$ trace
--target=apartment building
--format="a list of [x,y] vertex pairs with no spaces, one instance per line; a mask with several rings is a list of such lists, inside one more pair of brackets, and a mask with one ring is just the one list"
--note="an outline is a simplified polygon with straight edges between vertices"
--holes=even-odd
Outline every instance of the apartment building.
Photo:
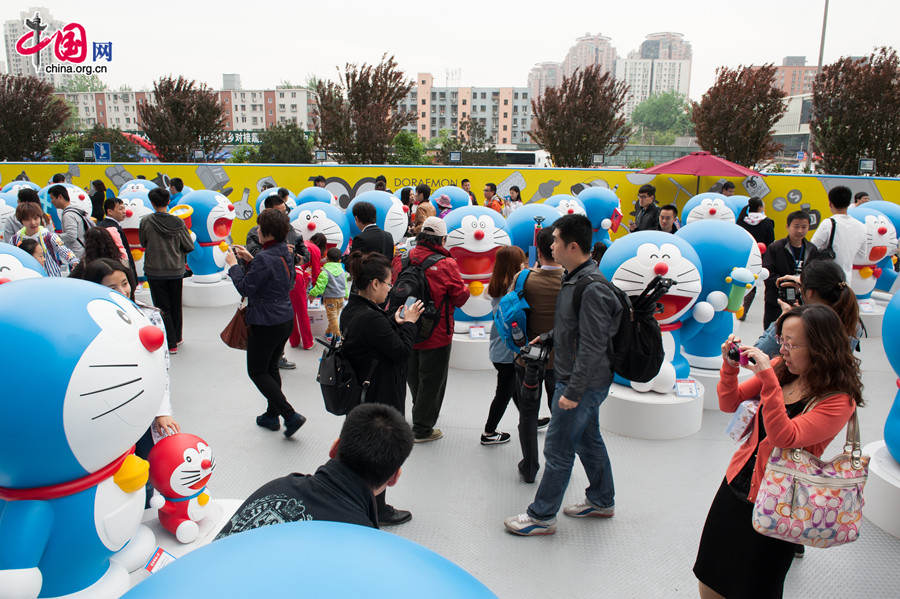
[[46,7],[31,7],[20,12],[18,18],[8,20],[4,22],[3,32],[5,39],[6,63],[9,75],[16,75],[35,76],[42,80],[55,85],[60,83],[66,75],[58,74],[47,74],[42,67],[51,64],[59,64],[59,60],[55,56],[52,43],[34,55],[26,56],[20,55],[16,49],[16,42],[25,34],[33,35],[34,31],[25,24],[27,20],[39,27],[45,27],[44,32],[54,32],[64,27],[66,23],[55,19]]

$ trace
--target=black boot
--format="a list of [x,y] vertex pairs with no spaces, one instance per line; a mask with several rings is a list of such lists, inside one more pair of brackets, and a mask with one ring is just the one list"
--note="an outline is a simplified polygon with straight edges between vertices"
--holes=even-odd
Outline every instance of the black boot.
[[389,526],[402,524],[410,521],[412,517],[411,512],[404,510],[398,510],[392,506],[386,503],[386,492],[384,491],[376,496],[376,501],[379,525]]
[[274,431],[278,431],[280,427],[280,424],[277,416],[270,416],[265,413],[260,415],[256,418],[256,422],[258,426]]
[[291,417],[285,419],[285,429],[283,433],[286,437],[290,438],[306,421],[307,418],[296,412]]

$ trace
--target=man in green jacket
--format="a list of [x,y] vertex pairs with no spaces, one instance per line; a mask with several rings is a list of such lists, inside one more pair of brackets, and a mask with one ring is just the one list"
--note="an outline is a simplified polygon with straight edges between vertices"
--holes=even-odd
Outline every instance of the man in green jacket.
[[341,252],[337,247],[326,250],[326,261],[323,265],[314,287],[309,291],[309,297],[315,297],[322,296],[328,320],[328,327],[326,331],[326,339],[335,336],[340,338],[339,317],[345,298],[349,297],[350,287],[347,283],[348,274],[341,263]]

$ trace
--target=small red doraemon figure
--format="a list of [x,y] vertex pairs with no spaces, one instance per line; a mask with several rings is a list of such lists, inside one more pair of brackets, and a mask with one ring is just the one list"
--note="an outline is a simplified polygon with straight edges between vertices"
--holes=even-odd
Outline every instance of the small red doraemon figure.
[[197,523],[206,517],[210,499],[205,489],[215,465],[211,449],[203,439],[191,434],[179,433],[162,438],[151,450],[148,457],[150,465],[149,479],[156,491],[151,501],[151,507],[158,508],[158,517],[163,527],[175,535],[179,542],[190,543],[199,537],[199,527]]

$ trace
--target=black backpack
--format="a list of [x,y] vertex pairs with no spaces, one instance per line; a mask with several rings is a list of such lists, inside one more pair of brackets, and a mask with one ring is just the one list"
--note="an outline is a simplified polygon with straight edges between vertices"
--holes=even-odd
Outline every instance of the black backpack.
[[603,284],[614,293],[623,309],[621,313],[618,330],[612,338],[611,349],[611,362],[614,373],[630,381],[643,383],[649,381],[658,374],[664,359],[664,352],[659,322],[655,319],[656,303],[651,301],[649,306],[635,307],[630,297],[598,273],[581,278],[576,284],[574,299],[575,311],[579,312],[584,291],[591,283],[596,282]]
[[360,382],[355,371],[348,359],[344,356],[342,342],[333,338],[330,343],[316,337],[316,341],[322,344],[326,347],[320,362],[317,374],[317,381],[320,385],[326,409],[330,413],[341,416],[346,414],[354,408],[364,402],[367,390],[378,361],[373,362],[365,379]]
[[389,294],[387,304],[387,312],[392,316],[400,306],[404,305],[408,297],[414,297],[422,301],[424,305],[424,310],[417,323],[418,329],[415,341],[417,343],[427,340],[433,333],[438,323],[443,311],[447,319],[448,331],[452,333],[449,322],[449,312],[441,309],[446,307],[446,301],[440,306],[436,305],[432,298],[426,275],[426,271],[447,256],[439,253],[433,253],[427,257],[420,263],[413,263],[408,253],[401,258],[401,270]]

